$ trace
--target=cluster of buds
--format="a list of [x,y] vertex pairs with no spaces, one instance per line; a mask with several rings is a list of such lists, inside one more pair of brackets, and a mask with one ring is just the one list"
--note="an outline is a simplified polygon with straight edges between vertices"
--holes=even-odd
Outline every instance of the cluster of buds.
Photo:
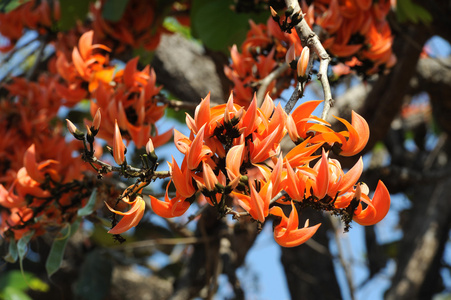
[[[276,106],[268,95],[259,109],[255,97],[247,108],[234,103],[232,94],[227,103],[210,108],[209,94],[196,109],[194,117],[186,115],[186,123],[191,132],[189,137],[175,130],[174,135],[175,146],[185,156],[180,166],[174,159],[169,163],[171,178],[163,201],[150,195],[152,210],[162,217],[169,218],[183,215],[194,201],[207,203],[216,208],[220,216],[231,214],[236,217],[248,215],[259,224],[263,224],[270,214],[278,218],[273,232],[275,239],[281,246],[290,247],[303,243],[315,233],[320,225],[299,227],[297,209],[309,206],[321,211],[327,211],[340,216],[347,226],[353,220],[362,225],[370,225],[378,222],[387,214],[390,204],[390,196],[384,184],[380,181],[372,201],[368,196],[369,191],[366,185],[357,182],[363,170],[363,164],[361,159],[346,173],[342,170],[339,161],[329,158],[325,148],[332,149],[344,155],[354,155],[363,149],[368,139],[369,131],[366,121],[354,112],[352,123],[339,119],[347,127],[347,131],[335,132],[327,122],[311,115],[320,101],[312,101],[302,104],[291,114],[287,115],[280,105]],[[297,145],[284,156],[281,150],[280,142],[287,132]],[[137,224],[136,219],[143,214],[132,202],[132,207],[127,213],[128,219],[134,219],[133,226]],[[122,223],[119,230],[117,225],[112,230],[115,234],[123,232],[129,228]],[[287,218],[280,206],[291,205],[292,211]],[[175,196],[170,198],[168,188],[171,181],[175,187]]]
[[[155,152],[154,145],[151,138],[149,138],[145,148],[147,153],[141,156],[143,164],[141,169],[134,168],[128,165],[125,155],[128,152],[116,119],[115,122],[113,140],[113,147],[106,146],[118,167],[113,166],[100,160],[95,156],[94,143],[95,137],[99,132],[102,116],[98,108],[91,126],[86,125],[86,133],[79,130],[70,120],[66,119],[69,132],[73,135],[76,140],[83,141],[84,149],[83,156],[83,160],[90,163],[93,168],[97,171],[99,178],[112,171],[117,171],[121,176],[139,178],[137,182],[126,189],[118,198],[113,208],[106,201],[105,203],[108,209],[114,213],[123,216],[119,222],[113,217],[113,228],[108,232],[116,235],[117,240],[123,240],[118,234],[123,232],[137,225],[143,216],[145,211],[145,203],[141,195],[142,189],[151,182],[156,179],[156,169],[158,166],[158,158]],[[124,212],[116,209],[120,203],[131,206],[130,211]],[[162,175],[163,178],[168,176]]]

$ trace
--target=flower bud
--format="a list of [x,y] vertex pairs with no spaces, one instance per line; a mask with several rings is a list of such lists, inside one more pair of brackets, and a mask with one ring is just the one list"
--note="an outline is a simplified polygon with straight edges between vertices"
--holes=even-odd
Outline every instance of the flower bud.
[[115,120],[115,128],[113,140],[113,155],[115,162],[119,165],[123,164],[125,160],[125,145],[123,142],[122,138],[117,122],[117,120]]
[[84,133],[78,130],[76,126],[68,119],[66,119],[67,123],[67,127],[69,131],[75,138],[79,140],[83,140],[84,138]]
[[205,161],[202,161],[203,170],[203,174],[204,184],[207,190],[212,191],[216,190],[215,189],[215,186],[218,182],[218,180],[211,167],[209,164],[205,163]]
[[146,145],[146,152],[151,162],[154,164],[157,162],[158,158],[155,152],[153,143],[150,137],[149,140]]
[[291,62],[296,59],[295,54],[295,47],[293,43],[289,48],[286,53],[285,59],[287,64],[291,65]]
[[273,18],[277,16],[277,12],[274,10],[272,6],[270,6],[270,11],[271,15]]
[[94,136],[92,132],[91,131],[90,127],[87,125],[85,125],[87,130],[87,132],[86,136],[87,140],[89,143],[93,143],[94,141]]
[[146,151],[148,155],[152,155],[150,154],[156,151],[154,151],[154,146],[152,141],[150,137],[149,140],[146,145]]
[[301,78],[306,76],[306,71],[308,66],[309,60],[309,53],[310,51],[308,47],[304,47],[301,53],[301,55],[298,61],[297,66],[297,75],[300,79]]
[[93,131],[98,131],[100,126],[101,121],[101,117],[100,108],[99,108],[96,113],[94,117],[92,125]]

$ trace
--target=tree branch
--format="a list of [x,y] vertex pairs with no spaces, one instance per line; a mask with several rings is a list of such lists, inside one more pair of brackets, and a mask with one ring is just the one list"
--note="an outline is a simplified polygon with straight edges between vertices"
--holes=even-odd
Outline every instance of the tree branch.
[[[318,74],[318,78],[321,82],[324,94],[324,106],[321,118],[325,120],[327,117],[330,108],[334,103],[331,92],[330,86],[327,75],[328,66],[330,61],[330,57],[329,55],[322,45],[318,37],[312,30],[308,25],[303,17],[302,20],[295,26],[297,33],[301,40],[303,44],[307,45],[310,49],[314,51],[320,60],[320,65]],[[297,0],[284,0],[288,8],[293,8],[293,13],[297,13],[302,14],[302,11]]]

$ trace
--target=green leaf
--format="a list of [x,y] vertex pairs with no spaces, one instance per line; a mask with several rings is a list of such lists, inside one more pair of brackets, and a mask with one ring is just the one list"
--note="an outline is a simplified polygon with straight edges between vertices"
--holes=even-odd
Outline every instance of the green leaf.
[[21,5],[26,3],[30,1],[31,0],[8,0],[10,1],[5,0],[3,1],[1,1],[0,8],[0,12],[3,13],[7,13],[15,9]]
[[77,230],[80,224],[81,219],[77,219],[72,225],[64,227],[60,232],[61,238],[56,238],[53,243],[48,257],[45,265],[48,277],[51,277],[60,267],[63,259],[65,248],[69,239]]
[[32,231],[30,231],[22,236],[22,238],[18,240],[17,247],[18,257],[19,257],[21,268],[22,270],[22,262],[26,255],[29,241],[30,241],[34,234],[34,230]]
[[102,11],[102,17],[106,20],[110,21],[115,22],[119,21],[122,17],[126,7],[128,3],[128,0],[109,0],[104,3],[104,5]]
[[68,30],[75,26],[78,19],[83,21],[86,17],[89,10],[89,6],[92,0],[80,0],[76,1],[70,0],[60,0],[60,7],[61,17],[58,23],[59,30],[64,31]]
[[31,300],[33,299],[24,292],[24,291],[17,289],[13,287],[6,287],[2,293],[0,295],[1,298],[0,299],[5,300]]
[[22,236],[21,240],[20,238],[17,244],[17,248],[19,260],[20,269],[25,279],[25,277],[23,267],[23,259],[24,259],[27,252],[28,246],[29,241],[30,241],[34,234],[34,230],[32,230]]
[[78,216],[83,217],[91,214],[94,210],[97,198],[97,189],[94,189],[89,199],[87,204],[82,208],[78,210],[77,214]]
[[11,237],[9,244],[8,254],[2,258],[6,261],[12,263],[16,262],[18,257],[18,253],[17,244],[13,237],[12,239]]
[[192,4],[191,15],[192,32],[194,36],[198,38],[209,48],[213,50],[228,52],[228,48],[235,44],[240,45],[244,40],[249,29],[248,19],[253,19],[256,23],[265,22],[269,16],[268,12],[260,14],[240,13],[233,12],[230,8],[234,2],[233,0],[194,0]]
[[175,110],[174,108],[168,107],[166,110],[166,112],[165,117],[168,118],[173,119],[180,123],[181,124],[186,124],[186,114],[187,110],[181,109]]
[[25,291],[29,289],[29,288],[33,290],[45,292],[48,291],[49,287],[47,284],[33,274],[29,272],[24,272],[23,275],[20,271],[16,270],[12,270],[1,275],[0,278],[0,291],[4,292],[6,288],[10,288],[21,291]]
[[173,17],[166,17],[163,23],[163,27],[168,30],[175,33],[178,33],[188,39],[191,39],[192,37],[191,33],[190,28],[182,25]]
[[431,23],[433,19],[432,15],[426,9],[410,0],[397,0],[396,12],[397,20],[401,23],[409,21],[415,23],[421,22],[427,25]]
[[108,292],[111,284],[111,280],[113,269],[113,264],[110,258],[106,255],[104,250],[94,250],[87,255],[85,260],[81,266],[80,275],[77,282],[75,284],[75,293],[79,299],[100,300],[104,299]]
[[133,49],[133,57],[139,56],[139,60],[140,64],[144,65],[148,65],[152,62],[154,55],[154,51],[149,51],[144,48],[141,45],[141,47]]

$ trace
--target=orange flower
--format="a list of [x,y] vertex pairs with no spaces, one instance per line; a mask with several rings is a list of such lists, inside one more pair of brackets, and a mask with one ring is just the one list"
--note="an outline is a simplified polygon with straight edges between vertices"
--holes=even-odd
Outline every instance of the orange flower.
[[9,208],[26,206],[26,203],[25,198],[20,197],[16,195],[12,192],[14,185],[13,185],[7,190],[4,186],[0,184],[0,205],[3,207]]
[[317,171],[317,174],[314,187],[314,193],[317,198],[320,199],[324,198],[328,191],[329,185],[329,166],[327,154],[325,152],[323,147],[322,152],[322,156],[321,158],[315,166],[313,170]]
[[372,200],[371,201],[367,195],[367,191],[360,192],[361,187],[358,184],[354,197],[358,198],[359,194],[361,194],[360,200],[367,204],[367,207],[363,210],[360,202],[358,206],[354,212],[353,220],[357,222],[358,224],[367,226],[369,225],[373,225],[381,221],[386,215],[390,207],[390,195],[386,187],[383,182],[379,180]]
[[275,206],[270,209],[270,214],[281,218],[280,223],[274,227],[274,238],[278,244],[284,247],[293,247],[298,246],[310,239],[314,235],[321,224],[322,223],[309,227],[308,219],[303,228],[298,228],[299,222],[297,210],[293,202],[292,203],[292,209],[289,217],[287,218],[280,207]]
[[343,134],[339,135],[341,140],[342,144],[340,155],[345,156],[352,156],[362,151],[366,145],[368,141],[369,137],[369,127],[365,119],[354,111],[352,111],[352,125],[347,121],[341,118],[335,117],[346,126],[349,132],[344,134],[348,135],[348,139],[344,138]]
[[136,226],[142,218],[144,214],[145,210],[145,202],[141,196],[137,195],[134,201],[129,201],[129,197],[121,198],[124,202],[131,205],[131,209],[126,212],[117,211],[112,208],[105,202],[106,205],[109,210],[116,214],[122,215],[123,217],[112,229],[107,232],[113,234],[120,234]]
[[317,158],[319,156],[312,156],[312,154],[316,152],[322,145],[323,143],[314,144],[309,146],[310,142],[310,138],[307,139],[292,149],[287,153],[285,157],[286,161],[290,163],[293,168],[301,166],[312,160]]
[[205,161],[202,161],[203,172],[203,176],[204,184],[207,190],[212,191],[214,191],[217,183],[218,183],[218,180],[211,167],[209,164],[205,163]]
[[269,210],[269,206],[271,198],[272,192],[272,183],[269,181],[263,186],[258,193],[255,188],[253,183],[250,184],[250,197],[246,195],[239,193],[234,192],[233,194],[238,198],[238,201],[241,207],[245,210],[256,220],[263,223],[268,214]]
[[[107,63],[108,61],[107,57],[99,54],[94,54],[93,51],[95,49],[102,49],[108,52],[112,51],[111,49],[101,44],[97,44],[93,45],[92,43],[94,32],[92,30],[85,33],[81,36],[79,41],[78,48],[74,48],[72,54],[72,60],[75,67],[79,74],[84,80],[89,82],[91,80],[92,72],[95,71],[99,71],[103,69],[103,65]],[[112,76],[110,78],[106,78],[107,80],[103,82],[111,82]]]
[[187,198],[193,195],[196,191],[192,184],[192,172],[187,168],[185,159],[182,164],[182,168],[181,170],[172,156],[172,164],[169,164],[171,171],[172,179],[175,186],[178,194],[179,194],[183,197]]
[[187,211],[190,206],[190,202],[184,200],[187,198],[182,197],[177,192],[175,197],[169,200],[168,193],[168,188],[171,182],[170,180],[166,188],[165,200],[161,201],[154,197],[150,195],[151,205],[154,212],[161,217],[168,218],[177,217],[183,215]]
[[226,158],[226,168],[228,176],[231,180],[233,180],[237,177],[241,177],[240,169],[241,165],[243,162],[243,158],[244,144],[240,144],[231,148],[228,152]]
[[253,142],[249,142],[248,144],[250,152],[250,161],[253,163],[260,163],[273,156],[276,155],[275,148],[280,141],[280,135],[283,129],[279,125],[272,133],[261,139],[253,132]]
[[213,153],[209,147],[203,144],[204,138],[204,134],[205,126],[207,125],[203,125],[200,129],[193,141],[187,155],[187,163],[188,169],[192,170],[196,169],[201,161],[211,156]]

